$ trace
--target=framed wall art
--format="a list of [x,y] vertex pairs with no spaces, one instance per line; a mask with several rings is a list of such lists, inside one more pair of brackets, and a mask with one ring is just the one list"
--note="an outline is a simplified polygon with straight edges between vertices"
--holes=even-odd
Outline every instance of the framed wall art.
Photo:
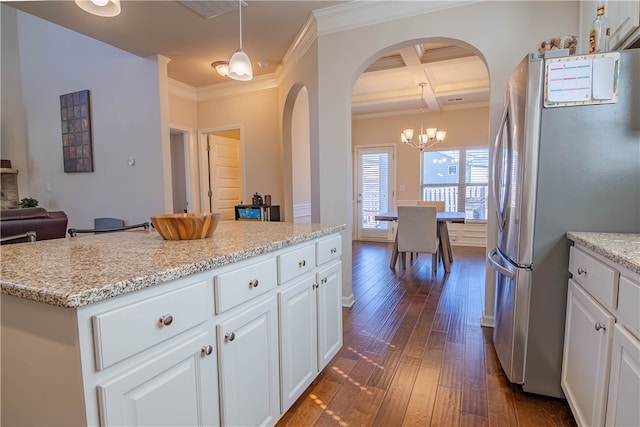
[[64,173],[83,172],[93,172],[92,132],[91,127],[90,100],[90,90],[83,90],[81,91],[65,94],[60,96],[61,123],[62,135],[64,169]]

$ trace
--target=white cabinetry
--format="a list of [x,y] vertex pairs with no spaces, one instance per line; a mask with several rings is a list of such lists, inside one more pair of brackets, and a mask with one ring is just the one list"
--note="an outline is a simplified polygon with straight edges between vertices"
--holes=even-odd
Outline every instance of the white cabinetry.
[[262,256],[219,270],[214,278],[217,315],[215,319],[219,356],[220,408],[222,425],[234,426],[274,425],[280,414],[278,392],[279,388],[278,361],[277,301],[273,293],[277,282],[276,259],[272,256]]
[[640,411],[638,404],[640,397],[640,319],[637,311],[640,301],[640,287],[638,275],[580,246],[573,246],[570,250],[569,270],[573,277],[569,279],[562,376],[561,384],[578,426],[626,425],[640,425]]
[[100,425],[125,425],[129,426],[152,425],[219,425],[217,382],[217,374],[214,336],[211,321],[213,313],[211,279],[204,273],[195,276],[174,281],[166,288],[154,288],[83,307],[79,312],[81,325],[91,329],[84,332],[94,337],[85,343],[86,354],[94,357],[83,357],[83,366],[88,383],[85,391],[90,425],[99,413]]
[[562,374],[562,386],[566,396],[570,403],[575,417],[579,425],[588,426],[595,426],[604,424],[606,405],[606,390],[608,385],[610,353],[613,331],[614,318],[572,280],[569,280],[567,303],[566,328],[569,332],[565,338],[564,349],[564,364]]
[[164,348],[139,363],[132,370],[128,369],[97,386],[101,425],[136,426],[218,425],[217,415],[207,410],[217,394],[216,385],[210,379],[216,376],[215,363],[208,363],[205,356],[214,361],[213,347],[202,343],[213,343],[213,332],[205,328],[198,328],[175,340],[170,347]]
[[[604,2],[606,5],[606,17],[611,29],[610,50],[616,50],[625,48],[640,37],[640,0],[618,0],[612,1],[611,0]],[[581,0],[580,7],[580,26],[579,43],[581,50],[577,53],[588,53],[588,40],[589,32],[592,22],[596,16],[596,8],[598,3],[604,3],[599,0]]]
[[283,413],[289,408],[340,349],[342,345],[341,278],[341,236],[333,236],[279,255],[280,284],[278,293],[279,303],[280,331],[281,408]]
[[258,303],[242,310],[236,315],[217,324],[218,346],[220,350],[219,363],[219,372],[221,403],[221,417],[223,426],[244,426],[273,425],[279,417],[278,380],[277,313],[276,300],[274,296],[259,299]]
[[316,290],[317,286],[315,277],[312,273],[284,286],[278,291],[279,311],[280,343],[281,404],[281,413],[285,412],[312,382],[318,372],[317,355],[317,301]]
[[340,235],[329,235],[165,283],[121,295],[77,308],[64,308],[8,295],[1,297],[2,334],[2,423],[8,425],[100,425],[243,426],[274,425],[342,346]]

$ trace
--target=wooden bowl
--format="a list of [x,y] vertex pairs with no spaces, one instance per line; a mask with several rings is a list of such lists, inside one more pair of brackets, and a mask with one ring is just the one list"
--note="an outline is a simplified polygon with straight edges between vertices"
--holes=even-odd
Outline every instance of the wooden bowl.
[[154,227],[161,236],[166,240],[191,240],[207,238],[211,237],[219,222],[221,215],[218,213],[183,213],[181,214],[164,214],[151,216],[151,221]]

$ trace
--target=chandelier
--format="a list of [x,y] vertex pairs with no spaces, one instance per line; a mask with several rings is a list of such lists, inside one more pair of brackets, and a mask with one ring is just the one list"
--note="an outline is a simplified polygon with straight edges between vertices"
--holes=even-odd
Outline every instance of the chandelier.
[[[423,123],[424,109],[422,106],[421,111],[421,123],[420,132],[417,142],[413,141],[414,130],[411,128],[403,130],[401,134],[401,141],[406,145],[408,145],[421,151],[425,149],[441,143],[444,141],[446,135],[446,131],[438,131],[437,128],[431,128],[423,129]],[[418,84],[421,88],[421,104],[425,103],[424,98],[424,88],[428,83],[422,82]]]

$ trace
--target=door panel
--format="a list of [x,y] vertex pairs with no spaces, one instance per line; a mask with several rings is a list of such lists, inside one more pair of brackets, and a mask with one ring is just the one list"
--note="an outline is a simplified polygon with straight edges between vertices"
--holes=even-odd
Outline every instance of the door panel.
[[213,134],[208,136],[209,152],[209,167],[211,198],[210,205],[213,212],[220,212],[222,220],[235,220],[234,206],[240,204],[242,200],[242,168],[240,143],[239,139],[218,136]]
[[375,215],[395,209],[395,150],[393,146],[386,146],[382,147],[362,147],[356,149],[356,159],[357,205],[356,211],[357,217],[357,240],[368,240],[391,241],[393,236],[394,223],[386,221],[375,221]]

